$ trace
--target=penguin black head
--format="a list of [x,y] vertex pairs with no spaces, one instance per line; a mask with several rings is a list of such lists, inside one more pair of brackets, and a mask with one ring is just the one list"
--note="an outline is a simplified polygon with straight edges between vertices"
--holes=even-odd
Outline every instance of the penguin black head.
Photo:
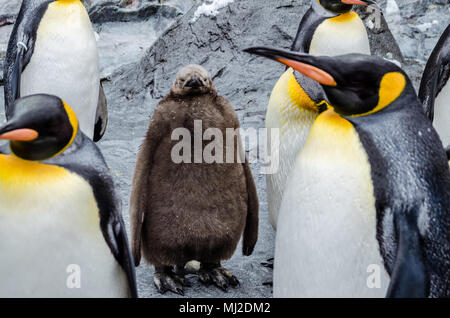
[[214,91],[213,83],[208,72],[202,66],[193,64],[183,67],[178,73],[176,79],[172,86],[171,90],[172,94],[181,96],[188,95],[198,95],[208,93]]
[[49,95],[33,95],[21,98],[15,101],[14,110],[11,119],[0,127],[0,139],[10,140],[10,147],[13,154],[25,160],[42,161],[57,156],[67,149],[76,137],[78,130],[78,122],[74,111],[63,101],[57,97]]
[[363,5],[368,6],[366,5],[376,4],[376,2],[372,0],[312,0],[314,1],[318,1],[321,6],[330,11],[337,14],[341,14],[346,13],[352,10],[354,4],[355,5]]
[[397,99],[406,89],[411,90],[411,84],[409,78],[398,66],[393,63],[378,57],[359,54],[352,54],[334,57],[317,57],[301,53],[262,47],[254,47],[244,51],[272,59],[288,66],[320,83],[324,90],[330,103],[339,114],[346,116],[364,116],[380,111]]

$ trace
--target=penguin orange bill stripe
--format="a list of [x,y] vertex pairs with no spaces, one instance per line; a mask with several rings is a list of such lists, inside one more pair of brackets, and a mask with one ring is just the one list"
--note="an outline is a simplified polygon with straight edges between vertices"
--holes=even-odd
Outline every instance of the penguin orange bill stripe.
[[0,139],[3,140],[7,140],[26,141],[30,141],[34,140],[39,137],[38,136],[38,132],[32,129],[28,129],[27,128],[23,129],[17,129],[0,135]]
[[337,86],[337,84],[333,77],[328,73],[323,70],[313,66],[297,61],[280,58],[276,58],[277,61],[288,66],[310,78],[324,85],[331,86]]
[[362,5],[367,6],[368,4],[368,3],[358,0],[342,0],[340,1],[344,4],[355,5]]

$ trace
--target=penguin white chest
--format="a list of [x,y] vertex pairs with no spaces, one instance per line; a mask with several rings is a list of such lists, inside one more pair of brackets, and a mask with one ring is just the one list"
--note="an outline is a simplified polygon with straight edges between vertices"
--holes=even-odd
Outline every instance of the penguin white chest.
[[316,29],[313,35],[310,46],[309,51],[310,54],[318,56],[320,55],[335,56],[354,53],[366,54],[370,55],[370,45],[366,29],[362,21],[355,12],[351,12],[327,19],[320,24]]
[[450,145],[450,108],[449,110],[450,102],[450,80],[449,80],[438,95],[435,100],[434,109],[434,116],[433,125],[437,131],[445,148]]
[[[267,197],[270,220],[274,229],[277,229],[277,221],[282,198],[287,178],[293,167],[297,156],[307,138],[312,125],[318,114],[314,103],[300,86],[295,78],[293,69],[289,68],[280,78],[274,88],[271,95],[266,116],[266,127],[268,128],[267,143],[267,152],[270,156],[270,160],[265,160],[271,163],[272,171],[266,175],[267,191]],[[279,139],[272,135],[278,133]]]
[[327,111],[318,117],[289,177],[281,206],[277,232],[274,275],[274,297],[384,297],[390,280],[385,271],[376,236],[376,221],[375,202],[369,164],[366,154],[352,125],[331,111]]
[[0,249],[2,253],[0,265],[0,297],[126,297],[128,293],[127,280],[124,272],[116,261],[105,241],[100,229],[98,208],[92,191],[88,183],[81,178],[59,167],[31,163],[0,154]]
[[95,118],[99,94],[99,74],[98,55],[95,37],[89,17],[84,7],[80,1],[58,1],[50,4],[39,25],[36,36],[36,40],[32,57],[22,74],[21,83],[21,92],[22,96],[39,93],[44,93],[56,95],[67,102],[75,111],[79,119],[81,130],[92,139],[95,122]]

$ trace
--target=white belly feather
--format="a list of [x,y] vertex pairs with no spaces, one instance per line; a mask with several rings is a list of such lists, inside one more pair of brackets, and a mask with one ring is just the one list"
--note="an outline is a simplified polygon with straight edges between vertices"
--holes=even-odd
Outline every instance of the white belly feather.
[[[280,166],[279,171],[266,177],[267,187],[267,196],[270,220],[274,228],[277,229],[277,220],[279,213],[279,209],[286,184],[286,178],[290,173],[297,155],[302,148],[313,122],[318,113],[310,110],[302,110],[303,105],[292,105],[287,89],[286,79],[286,72],[280,79],[274,88],[269,103],[266,118],[266,128],[283,128],[279,148],[270,144],[270,137],[268,142],[272,156],[278,153]],[[325,21],[315,31],[310,47],[310,54],[332,56],[353,53],[370,54],[370,47],[366,29],[362,21],[356,13],[351,12]],[[285,118],[291,118],[287,125]],[[285,107],[290,103],[292,107]]]
[[[0,249],[1,253],[0,270],[0,297],[127,297],[129,292],[126,275],[115,259],[106,243],[99,226],[98,209],[91,189],[84,180],[72,174],[57,174],[55,178],[45,176],[38,181],[26,183],[7,180],[17,180],[15,176],[3,175],[0,185]],[[71,274],[67,272],[70,265],[77,265],[80,269],[80,288],[68,288],[67,282]],[[24,177],[29,181],[29,174]]]
[[438,95],[435,100],[433,125],[437,131],[442,141],[444,147],[450,146],[450,80],[449,80]]
[[[277,221],[282,198],[287,178],[294,165],[297,154],[302,149],[303,145],[307,138],[313,123],[318,113],[313,110],[304,108],[304,105],[299,105],[298,100],[293,99],[289,91],[289,81],[294,82],[293,69],[288,69],[279,80],[273,89],[269,103],[266,118],[266,127],[268,130],[267,147],[268,153],[273,158],[278,158],[279,162],[279,166],[275,173],[266,175],[268,208],[271,224],[275,230],[277,227]],[[279,129],[280,140],[272,145],[270,135],[271,129]]]
[[[384,268],[376,236],[376,218],[369,162],[356,134],[352,128],[341,134],[339,126],[335,131],[328,129],[333,124],[318,125],[319,116],[289,177],[281,207],[277,230],[274,275],[274,297],[384,297],[389,283],[389,278]],[[380,288],[369,288],[367,281],[371,274],[368,270],[373,263],[379,270]]]
[[349,12],[326,20],[319,25],[315,31],[310,46],[309,53],[318,56],[322,55],[331,56],[335,56],[354,53],[366,54],[370,55],[370,46],[366,29],[362,21],[355,12]]
[[99,93],[99,74],[98,55],[95,37],[89,17],[83,5],[78,1],[74,1],[67,4],[61,4],[57,2],[50,4],[47,11],[42,19],[38,29],[33,55],[29,63],[22,74],[21,85],[21,92],[23,96],[40,93],[53,94],[65,100],[75,111],[78,117],[82,131],[92,139]]

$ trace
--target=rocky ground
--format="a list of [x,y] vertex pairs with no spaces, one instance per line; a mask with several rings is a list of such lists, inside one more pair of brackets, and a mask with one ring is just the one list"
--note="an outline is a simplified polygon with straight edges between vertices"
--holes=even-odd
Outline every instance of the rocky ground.
[[[148,122],[158,102],[168,91],[179,68],[190,63],[198,63],[207,68],[213,76],[216,89],[232,102],[244,127],[264,127],[265,110],[271,89],[283,70],[281,65],[241,53],[242,48],[258,44],[289,48],[301,17],[309,5],[310,0],[281,0],[273,1],[245,0],[225,1],[229,4],[215,13],[199,15],[198,8],[203,1],[194,0],[145,1],[141,0],[88,0],[84,3],[88,9],[98,36],[102,78],[109,106],[110,115],[108,129],[103,139],[99,144],[112,171],[123,206],[124,218],[128,225],[128,204],[132,175],[137,151],[148,126]],[[427,58],[442,32],[449,23],[450,7],[448,0],[381,0],[380,5],[385,13],[386,19],[405,59],[403,65],[417,87]],[[204,287],[192,276],[193,287],[187,290],[186,297],[270,297],[272,290],[265,282],[271,281],[272,271],[259,263],[273,256],[274,234],[268,220],[264,175],[260,174],[261,162],[252,164],[260,198],[260,238],[252,257],[241,257],[239,248],[232,259],[223,264],[241,280],[241,286],[226,293],[212,287]],[[0,62],[4,57],[8,38],[20,4],[18,0],[0,0]],[[152,283],[153,270],[145,264],[137,269],[140,297],[159,297]],[[387,46],[395,50],[395,45],[389,42]],[[4,101],[0,91],[0,105]],[[175,297],[172,293],[162,297]]]

